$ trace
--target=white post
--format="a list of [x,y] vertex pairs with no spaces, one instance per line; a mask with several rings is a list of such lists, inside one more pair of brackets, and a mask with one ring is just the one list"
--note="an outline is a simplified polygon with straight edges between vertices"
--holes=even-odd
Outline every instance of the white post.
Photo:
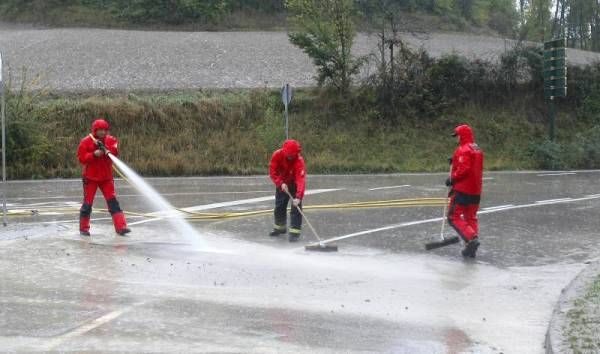
[[3,220],[3,224],[6,228],[7,224],[7,200],[6,192],[7,188],[6,173],[6,139],[5,116],[5,98],[3,82],[2,77],[3,64],[2,63],[2,53],[0,53],[0,93],[1,99],[0,106],[1,123],[2,145],[2,190]]

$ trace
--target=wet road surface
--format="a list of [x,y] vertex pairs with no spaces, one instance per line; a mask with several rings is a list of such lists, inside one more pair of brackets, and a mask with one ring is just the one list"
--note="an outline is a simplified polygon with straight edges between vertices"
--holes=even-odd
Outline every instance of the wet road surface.
[[[211,221],[192,222],[212,251],[195,250],[186,237],[176,234],[163,219],[130,216],[133,232],[127,239],[115,235],[106,214],[95,211],[91,239],[79,238],[75,221],[81,191],[80,181],[11,182],[8,192],[10,209],[39,210],[40,214],[10,217],[10,226],[0,232],[0,349],[6,351],[66,351],[319,353],[357,353],[372,352],[409,353],[542,353],[545,330],[560,291],[590,259],[598,257],[598,241],[600,193],[597,187],[598,170],[562,173],[488,173],[480,217],[482,245],[476,261],[462,261],[457,245],[426,253],[423,244],[439,234],[441,206],[338,210],[307,210],[307,216],[324,239],[341,237],[339,253],[306,253],[301,244],[291,244],[284,238],[268,238],[273,219],[269,215]],[[273,190],[266,177],[190,178],[149,179],[150,183],[176,207],[212,212],[271,209]],[[310,176],[305,205],[444,196],[443,174],[411,174],[383,176]],[[152,212],[145,199],[123,181],[116,182],[122,207],[127,211]],[[305,227],[302,242],[315,240]],[[98,195],[95,209],[104,207]]]

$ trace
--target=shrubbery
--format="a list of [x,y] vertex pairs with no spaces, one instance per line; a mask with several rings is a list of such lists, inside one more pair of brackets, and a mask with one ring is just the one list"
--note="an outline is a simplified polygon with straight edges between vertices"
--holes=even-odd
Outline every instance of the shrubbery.
[[[56,160],[55,150],[53,148],[52,134],[43,130],[41,122],[37,121],[37,117],[33,112],[35,108],[34,101],[36,97],[23,90],[17,91],[5,90],[6,99],[7,141],[7,163],[11,168],[11,175],[34,177],[44,177],[44,169],[54,169]],[[36,166],[35,173],[31,167]]]
[[[275,17],[280,20],[286,13],[285,0],[2,0],[0,4],[0,18],[7,20],[21,20],[60,25],[101,25],[103,20],[107,26],[122,24],[147,25],[173,25],[192,24],[196,25],[217,24],[225,25],[228,21],[228,16],[237,13],[242,13],[249,16]],[[517,12],[510,0],[447,1],[409,0],[351,0],[358,10],[354,19],[368,19],[374,16],[377,7],[381,4],[408,13],[423,13],[441,17],[443,22],[451,22],[454,29],[471,25],[489,27],[505,35],[514,35],[517,19]]]
[[68,25],[103,25],[107,26],[132,24],[139,25],[192,25],[220,24],[224,22],[226,16],[235,12],[256,13],[266,17],[276,13],[284,13],[283,0],[3,0],[0,4],[0,18],[6,20],[30,21],[49,24]]

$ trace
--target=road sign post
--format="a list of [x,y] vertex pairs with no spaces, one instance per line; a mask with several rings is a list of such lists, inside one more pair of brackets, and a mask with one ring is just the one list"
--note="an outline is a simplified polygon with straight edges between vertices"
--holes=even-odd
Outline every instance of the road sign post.
[[544,96],[548,103],[549,135],[550,140],[554,140],[555,136],[556,104],[554,99],[567,96],[567,65],[566,42],[564,38],[550,41],[544,43],[543,60],[543,64]]
[[289,139],[289,118],[288,107],[291,101],[292,97],[292,87],[288,84],[286,84],[286,85],[282,87],[281,93],[282,101],[284,105],[285,109],[285,133],[286,139]]
[[2,143],[2,199],[3,221],[3,225],[7,227],[7,210],[6,191],[7,187],[6,174],[6,136],[5,113],[5,98],[4,85],[2,77],[3,65],[2,58],[2,54],[0,51],[0,112]]

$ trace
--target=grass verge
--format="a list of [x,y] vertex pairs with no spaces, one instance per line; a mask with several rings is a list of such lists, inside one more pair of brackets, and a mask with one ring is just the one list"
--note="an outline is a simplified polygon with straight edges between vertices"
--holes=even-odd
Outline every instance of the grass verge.
[[566,331],[566,336],[568,340],[570,348],[574,354],[585,353],[596,353],[600,352],[600,275],[595,278],[582,298],[576,300],[573,307],[567,314],[568,321]]
[[[41,96],[33,98],[10,93],[8,102],[9,140],[8,149],[8,170],[10,179],[77,177],[81,170],[74,156],[79,140],[87,134],[94,117],[106,117],[112,125],[112,133],[120,139],[122,159],[146,176],[239,175],[266,174],[270,155],[283,141],[284,122],[279,92],[267,89],[200,91],[161,94],[128,94],[108,96]],[[328,97],[328,93],[315,89],[297,90],[291,106],[290,118],[291,136],[302,142],[309,173],[377,173],[447,171],[447,160],[457,143],[450,135],[454,125],[466,122],[474,127],[479,143],[486,152],[486,169],[491,170],[519,170],[545,167],[546,159],[560,162],[560,168],[588,168],[600,165],[600,153],[596,154],[595,146],[578,148],[582,141],[591,140],[600,129],[593,124],[577,121],[566,106],[558,115],[559,141],[546,150],[546,124],[539,107],[526,96],[506,102],[461,104],[434,118],[417,117],[407,118],[392,124],[373,119],[373,106],[358,96],[348,102]],[[588,157],[583,164],[580,154]]]

